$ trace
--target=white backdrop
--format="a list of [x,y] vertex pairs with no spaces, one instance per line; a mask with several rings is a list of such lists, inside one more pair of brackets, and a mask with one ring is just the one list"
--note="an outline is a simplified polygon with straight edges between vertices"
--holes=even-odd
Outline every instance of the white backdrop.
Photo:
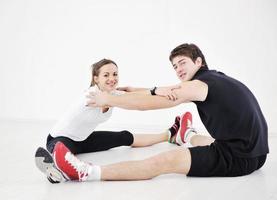
[[[197,44],[202,50],[211,69],[217,69],[245,83],[253,92],[259,101],[268,123],[270,132],[277,132],[277,109],[275,105],[277,101],[276,89],[277,55],[277,0],[208,0],[204,1],[198,0],[142,0],[138,1],[122,0],[46,0],[0,0],[0,118],[16,120],[57,120],[66,109],[88,86],[90,82],[90,75],[89,66],[94,62],[104,57],[113,59],[117,62],[120,72],[120,85],[126,85],[148,87],[177,83],[177,79],[168,59],[169,52],[176,46],[185,42]],[[156,127],[165,128],[172,122],[175,115],[189,109],[196,113],[195,107],[191,104],[179,106],[171,109],[144,112],[116,109],[112,119],[106,124],[122,126],[128,125],[135,126]],[[197,125],[201,126],[199,119],[196,120]]]

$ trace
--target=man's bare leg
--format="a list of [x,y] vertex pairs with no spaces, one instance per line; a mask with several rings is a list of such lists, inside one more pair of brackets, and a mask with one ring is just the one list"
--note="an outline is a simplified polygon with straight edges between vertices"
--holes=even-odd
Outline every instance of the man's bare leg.
[[192,146],[204,146],[209,145],[214,142],[214,139],[212,137],[198,134],[196,134],[192,136],[189,142],[190,142]]
[[191,156],[190,151],[186,148],[178,147],[177,149],[161,153],[157,155],[143,160],[135,161],[129,161],[112,164],[104,166],[101,166],[101,180],[141,180],[150,179],[163,174],[173,173],[177,173],[186,175],[189,172],[191,164]]
[[70,151],[63,143],[57,142],[54,149],[53,153],[53,157],[55,164],[59,170],[61,170],[66,178],[69,180],[87,181],[100,180],[141,180],[150,179],[163,174],[173,173],[177,173],[185,175],[189,172],[191,165],[191,155],[189,149],[181,147],[177,147],[176,149],[169,151],[161,153],[143,160],[133,161],[128,161],[102,166],[97,165],[86,162],[80,160],[73,154]]

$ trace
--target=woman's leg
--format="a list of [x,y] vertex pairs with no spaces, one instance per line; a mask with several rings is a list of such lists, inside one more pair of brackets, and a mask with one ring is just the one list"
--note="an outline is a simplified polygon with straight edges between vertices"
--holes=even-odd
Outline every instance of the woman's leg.
[[168,140],[168,133],[166,132],[158,134],[135,134],[133,135],[134,139],[134,141],[131,146],[134,147],[144,147],[153,145],[158,143],[165,142]]
[[52,153],[56,143],[58,142],[62,142],[73,154],[77,154],[83,151],[82,150],[79,146],[77,142],[67,137],[61,136],[57,137],[53,137],[50,135],[48,135],[46,145],[47,150],[51,153]]
[[178,116],[176,116],[173,124],[169,129],[162,133],[156,134],[158,133],[152,134],[134,134],[134,141],[132,145],[130,146],[135,147],[141,147],[150,146],[159,143],[168,141],[172,143],[172,142],[170,139],[175,135],[176,135],[179,129],[180,125],[180,117]]
[[127,132],[126,130],[117,132],[111,131],[94,131],[86,140],[79,142],[79,146],[83,149],[81,153],[86,153],[93,152],[102,151],[121,146],[131,146],[131,144],[133,144],[134,139],[133,134],[132,134],[128,131]]
[[92,152],[102,151],[121,146],[143,147],[166,141],[168,137],[168,133],[152,134],[136,134],[134,135],[128,131],[124,130],[119,132],[109,131],[96,131],[91,134],[88,138],[83,141],[73,141],[72,139],[65,137],[58,137],[54,138],[49,135],[47,141],[47,147],[48,151],[52,153],[55,145],[58,141],[62,142],[73,154],[87,153]]
[[117,147],[122,146],[143,147],[150,146],[159,143],[164,142],[168,140],[168,132],[161,133],[157,134],[133,134],[128,131],[124,130],[124,131],[117,132],[109,131],[96,131],[91,134],[85,141],[80,142],[83,149],[83,153],[93,152],[106,150]]

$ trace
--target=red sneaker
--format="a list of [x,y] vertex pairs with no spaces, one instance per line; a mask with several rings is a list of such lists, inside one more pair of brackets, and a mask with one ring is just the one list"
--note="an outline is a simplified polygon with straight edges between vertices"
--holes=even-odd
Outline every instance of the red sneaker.
[[91,170],[91,164],[80,160],[74,155],[70,152],[70,151],[63,143],[59,142],[57,142],[54,148],[53,153],[53,158],[56,165],[67,177],[71,180],[85,181],[87,178]]
[[185,140],[187,134],[191,131],[195,131],[194,130],[192,127],[192,114],[189,112],[187,112],[181,116],[180,124],[180,128],[178,133],[177,134],[176,139],[176,143],[179,145],[181,145],[187,142]]

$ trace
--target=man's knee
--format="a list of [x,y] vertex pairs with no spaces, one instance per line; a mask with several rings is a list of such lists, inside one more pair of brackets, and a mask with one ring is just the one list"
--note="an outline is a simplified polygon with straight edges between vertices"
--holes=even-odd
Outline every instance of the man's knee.
[[191,164],[191,156],[190,152],[188,148],[179,147],[178,149],[172,151],[171,162],[174,163],[175,166],[178,173],[188,174],[187,173],[189,172]]
[[151,165],[161,169],[167,171],[171,173],[178,173],[187,174],[190,168],[191,162],[191,158],[190,151],[186,148],[179,147],[179,148],[166,152],[154,157],[150,160],[149,160],[151,163]]

